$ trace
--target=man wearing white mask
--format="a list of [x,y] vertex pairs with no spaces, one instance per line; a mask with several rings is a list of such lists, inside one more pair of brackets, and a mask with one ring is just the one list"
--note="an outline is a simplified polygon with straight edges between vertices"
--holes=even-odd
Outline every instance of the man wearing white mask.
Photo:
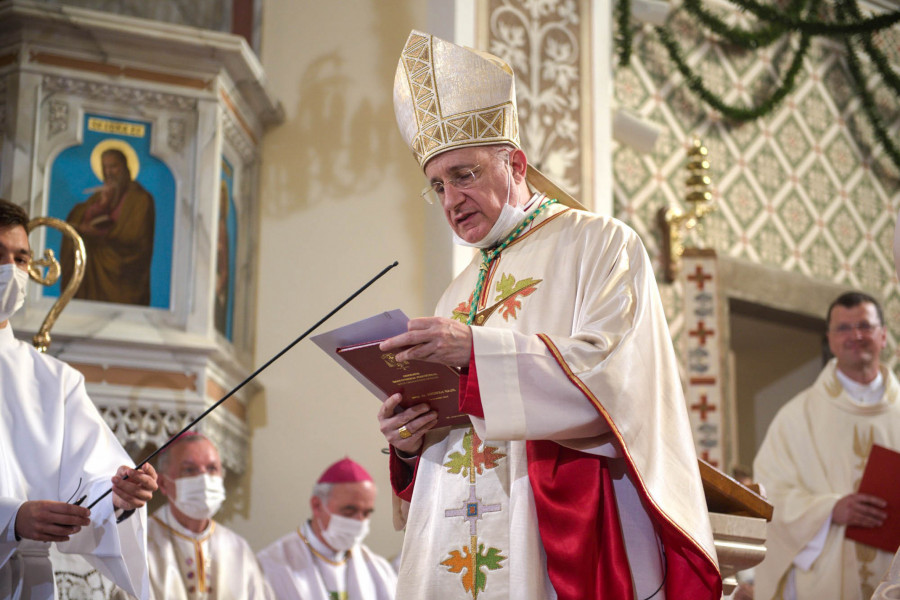
[[371,477],[363,467],[348,457],[330,466],[320,477],[309,500],[313,518],[293,532],[281,538],[260,552],[259,560],[279,600],[393,600],[396,586],[396,575],[387,560],[371,552],[362,542],[369,530],[369,519],[374,509],[376,487]]
[[212,519],[225,499],[222,467],[218,451],[209,439],[200,434],[189,432],[179,437],[159,458],[160,490],[170,501],[152,514],[148,532],[148,543],[152,591],[157,600],[254,600],[275,598],[250,547],[242,537]]
[[[144,537],[146,515],[142,508],[157,487],[155,470],[148,464],[137,471],[87,395],[81,373],[15,338],[8,319],[24,305],[31,253],[26,230],[28,215],[21,207],[0,198],[0,416],[0,599],[50,600],[56,596],[49,552],[52,541],[60,553],[81,555],[104,576],[129,593],[142,599],[150,596]],[[87,506],[99,498],[112,487],[112,493],[88,510]]]

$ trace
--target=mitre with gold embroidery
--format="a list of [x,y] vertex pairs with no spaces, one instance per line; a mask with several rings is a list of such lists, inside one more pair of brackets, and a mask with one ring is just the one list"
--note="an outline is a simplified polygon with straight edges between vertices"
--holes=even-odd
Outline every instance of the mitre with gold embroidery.
[[422,168],[435,155],[459,147],[505,143],[520,147],[516,109],[514,75],[509,66],[499,58],[456,45],[428,34],[413,30],[405,45],[397,68],[394,85],[394,108],[401,134]]
[[[520,148],[514,74],[509,65],[496,56],[454,44],[426,33],[413,30],[409,36],[401,54],[394,81],[394,110],[401,134],[422,168],[434,156],[456,148],[508,143]],[[527,178],[529,185],[568,206],[584,209],[582,205],[529,164]]]

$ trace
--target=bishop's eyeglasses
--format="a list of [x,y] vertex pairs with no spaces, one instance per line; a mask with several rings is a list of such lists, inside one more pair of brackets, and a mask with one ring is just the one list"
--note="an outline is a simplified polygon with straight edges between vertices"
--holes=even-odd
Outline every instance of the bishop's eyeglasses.
[[451,186],[458,190],[471,188],[476,184],[483,172],[483,168],[479,165],[475,165],[461,170],[459,174],[445,181],[435,181],[421,191],[421,195],[425,201],[430,204],[441,203],[445,193],[447,186]]

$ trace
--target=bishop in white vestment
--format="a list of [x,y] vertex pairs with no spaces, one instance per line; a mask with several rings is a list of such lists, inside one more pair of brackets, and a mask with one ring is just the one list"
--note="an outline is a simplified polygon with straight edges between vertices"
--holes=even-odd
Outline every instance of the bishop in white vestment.
[[330,466],[322,475],[314,488],[311,503],[314,518],[259,552],[259,560],[279,600],[393,600],[395,596],[396,574],[388,561],[361,543],[368,531],[368,520],[374,507],[375,487],[371,477],[360,464],[346,458]]
[[399,502],[397,523],[407,528],[398,577],[398,598],[528,600],[606,598],[719,600],[722,586],[675,357],[650,261],[636,233],[617,220],[589,213],[529,165],[519,143],[513,75],[502,60],[413,30],[402,53],[395,80],[394,105],[402,135],[423,168],[430,185],[423,194],[436,197],[458,242],[480,250],[446,290],[431,318],[410,320],[409,331],[381,344],[382,351],[396,353],[396,360],[429,360],[460,368],[460,410],[470,415],[472,426],[433,430],[434,416],[422,404],[394,414],[400,395],[389,397],[379,414],[381,429],[392,448],[391,477]]

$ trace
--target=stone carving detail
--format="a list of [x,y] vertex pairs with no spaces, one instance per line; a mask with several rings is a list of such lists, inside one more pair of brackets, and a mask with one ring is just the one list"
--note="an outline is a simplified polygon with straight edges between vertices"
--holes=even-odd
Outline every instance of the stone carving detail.
[[59,133],[64,132],[68,127],[69,106],[68,103],[60,100],[54,100],[49,103],[48,126],[49,130],[48,132],[50,138]]
[[590,131],[590,127],[581,127],[581,20],[577,1],[555,2],[529,0],[491,0],[490,7],[489,51],[509,63],[516,75],[516,91],[521,141],[531,161],[564,189],[578,198],[582,190],[580,131]]
[[231,114],[226,111],[223,120],[223,124],[224,136],[229,145],[240,154],[241,158],[246,162],[251,162],[255,160],[256,156],[256,146],[243,129],[239,125]]
[[189,97],[138,88],[82,80],[66,77],[45,75],[43,79],[43,88],[46,93],[65,93],[95,99],[111,101],[133,106],[158,108],[181,111],[191,111],[196,109],[197,100]]
[[[120,443],[127,448],[136,448],[141,450],[150,445],[157,448],[182,429],[202,412],[199,406],[197,411],[179,410],[169,410],[152,407],[97,402],[99,411],[116,436]],[[243,423],[228,423],[228,414],[220,419],[218,414],[213,413],[195,428],[211,439],[218,448],[224,467],[239,474],[245,470],[248,445],[248,433]],[[138,461],[144,456],[136,456]]]
[[186,131],[186,124],[184,119],[178,118],[171,118],[168,122],[167,142],[170,148],[176,152],[180,153],[184,147]]

